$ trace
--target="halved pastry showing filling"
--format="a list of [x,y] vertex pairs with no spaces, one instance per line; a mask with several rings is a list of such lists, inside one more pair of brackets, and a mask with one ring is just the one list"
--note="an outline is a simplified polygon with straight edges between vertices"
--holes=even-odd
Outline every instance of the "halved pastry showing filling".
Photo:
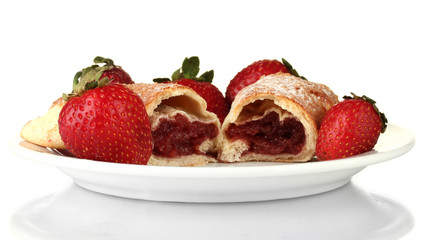
[[271,75],[265,76],[255,83],[241,90],[236,97],[229,113],[222,126],[223,132],[219,160],[226,162],[251,161],[268,161],[301,162],[309,161],[314,155],[318,129],[325,112],[338,102],[338,98],[329,88],[324,85],[307,81],[289,74],[278,73]]
[[144,102],[151,124],[153,143],[153,152],[148,164],[153,165],[176,166],[197,166],[216,161],[218,138],[220,134],[220,122],[216,115],[206,110],[207,104],[197,93],[190,88],[176,84],[147,84],[140,83],[127,86],[140,96]]

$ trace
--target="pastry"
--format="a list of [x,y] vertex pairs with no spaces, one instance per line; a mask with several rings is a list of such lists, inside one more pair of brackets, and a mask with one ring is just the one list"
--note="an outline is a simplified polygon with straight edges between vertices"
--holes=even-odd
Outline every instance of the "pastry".
[[65,104],[65,100],[64,102],[61,97],[52,103],[52,104],[46,113],[42,116],[36,118],[32,120],[25,124],[20,133],[21,137],[29,142],[36,144],[40,146],[59,149],[66,149],[65,145],[60,136],[58,126],[58,122],[59,114],[62,108]]
[[150,118],[153,144],[153,152],[148,164],[153,165],[178,166],[197,166],[216,161],[217,146],[220,133],[220,122],[216,115],[206,110],[207,106],[206,102],[194,91],[188,87],[176,84],[165,84],[157,83],[149,84],[140,83],[128,85],[129,88],[140,96],[144,102],[147,113]]
[[325,85],[312,82],[284,73],[271,74],[273,75],[264,76],[255,83],[246,87],[239,92],[233,102],[229,113],[222,126],[221,144],[218,159],[224,162],[257,161],[304,162],[311,160],[314,155],[319,126],[326,111],[338,102],[338,97]]

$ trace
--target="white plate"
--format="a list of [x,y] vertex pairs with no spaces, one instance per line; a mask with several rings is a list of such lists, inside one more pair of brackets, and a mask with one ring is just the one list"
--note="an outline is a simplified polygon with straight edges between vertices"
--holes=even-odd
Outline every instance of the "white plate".
[[414,146],[415,139],[412,131],[393,125],[389,125],[387,131],[381,136],[374,150],[354,157],[344,159],[320,162],[294,163],[263,163],[259,162],[226,164],[213,164],[202,167],[164,167],[110,163],[67,157],[43,148],[35,150],[21,144],[21,138],[14,139],[11,143],[12,150],[20,156],[43,163],[55,166],[73,178],[76,184],[93,191],[113,195],[130,198],[163,201],[192,202],[238,202],[255,201],[290,198],[315,194],[331,190],[342,186],[350,181],[351,177],[369,165],[395,158],[407,152]]
[[302,198],[236,204],[232,203],[213,204],[209,203],[176,203],[136,200],[104,195],[92,192],[72,184],[65,189],[54,194],[30,202],[16,212],[10,221],[12,231],[22,240],[100,240],[123,239],[129,240],[156,239],[215,240],[219,239],[232,240],[288,239],[307,240],[317,239],[338,240],[394,240],[399,239],[411,230],[414,224],[412,215],[404,206],[388,198],[366,192],[352,184],[348,184],[334,191]]

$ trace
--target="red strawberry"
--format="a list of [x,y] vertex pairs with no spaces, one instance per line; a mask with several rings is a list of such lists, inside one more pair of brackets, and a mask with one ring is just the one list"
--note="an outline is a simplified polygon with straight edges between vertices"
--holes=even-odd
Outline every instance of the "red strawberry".
[[352,93],[353,97],[344,96],[345,100],[337,104],[328,110],[321,124],[316,147],[316,154],[319,160],[328,160],[348,157],[366,152],[372,150],[378,140],[380,133],[385,132],[387,120],[384,114],[380,112],[375,105],[375,101],[365,96],[360,97]]
[[156,82],[174,82],[181,85],[187,86],[191,88],[201,96],[207,103],[207,110],[216,114],[222,124],[229,110],[229,107],[225,100],[223,95],[218,88],[211,83],[215,74],[213,70],[206,72],[199,77],[197,77],[200,69],[199,66],[199,57],[192,57],[190,58],[186,58],[183,62],[182,67],[174,72],[171,80],[167,78],[158,78],[153,80]]
[[147,164],[152,152],[152,146],[150,122],[143,103],[140,97],[128,89],[125,85],[119,84],[109,83],[107,78],[90,82],[82,82],[76,83],[84,86],[75,86],[75,89],[82,89],[80,92],[74,91],[61,111],[58,122],[60,135],[66,146],[75,157],[110,162],[138,164]]
[[[80,79],[85,82],[93,81],[95,78],[100,79],[107,77],[110,81],[112,83],[132,84],[135,82],[131,79],[130,75],[119,66],[114,64],[112,59],[105,58],[98,56],[93,59],[96,64],[86,68],[76,73],[74,80],[76,83]],[[105,64],[102,66],[96,65],[98,64]]]
[[239,91],[245,87],[254,83],[260,79],[260,77],[280,72],[287,73],[300,77],[296,70],[283,58],[281,63],[277,60],[270,60],[266,59],[257,61],[251,64],[239,72],[230,82],[228,86],[225,94],[227,103],[231,105],[236,96]]

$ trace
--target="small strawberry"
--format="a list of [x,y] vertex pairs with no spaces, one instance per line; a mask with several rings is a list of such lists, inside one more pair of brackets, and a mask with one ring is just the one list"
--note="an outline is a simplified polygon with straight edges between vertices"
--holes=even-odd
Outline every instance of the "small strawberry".
[[328,160],[348,157],[366,152],[372,150],[378,140],[380,133],[384,133],[386,129],[387,120],[384,114],[379,111],[375,104],[375,101],[365,96],[360,97],[352,93],[353,97],[345,96],[343,101],[337,104],[328,110],[322,121],[319,132],[316,148],[316,155],[319,160]]
[[192,57],[190,58],[186,58],[183,62],[182,67],[174,72],[171,79],[165,78],[158,78],[154,79],[154,82],[161,82],[168,83],[172,82],[192,88],[196,92],[207,102],[207,110],[216,114],[221,122],[221,124],[228,113],[229,109],[228,103],[227,104],[223,95],[217,87],[212,84],[212,82],[214,75],[214,71],[212,70],[206,72],[197,78],[200,69],[199,66],[200,62],[198,57]]
[[[260,77],[280,72],[289,73],[295,76],[300,77],[296,70],[292,66],[292,65],[283,58],[281,63],[277,60],[270,60],[266,59],[257,61],[251,64],[239,72],[230,82],[228,86],[225,94],[227,103],[231,105],[236,96],[239,91],[245,87],[254,83],[260,79]],[[307,79],[302,77],[300,78]]]
[[[77,72],[74,78],[74,82],[78,82],[80,79],[85,82],[93,81],[95,78],[100,79],[107,77],[110,81],[112,83],[132,84],[135,82],[131,79],[130,75],[119,66],[114,64],[112,59],[105,58],[98,56],[93,59],[95,65],[85,68],[81,71]],[[98,64],[104,64],[103,66],[99,66]]]
[[105,77],[100,80],[96,79],[88,82],[79,82],[75,83],[74,90],[72,94],[65,97],[67,101],[60,113],[58,122],[59,132],[64,143],[74,156],[87,159],[110,162],[138,164],[147,164],[152,152],[152,144],[150,122],[143,103],[140,97],[128,89],[125,85],[109,82],[109,78]]

